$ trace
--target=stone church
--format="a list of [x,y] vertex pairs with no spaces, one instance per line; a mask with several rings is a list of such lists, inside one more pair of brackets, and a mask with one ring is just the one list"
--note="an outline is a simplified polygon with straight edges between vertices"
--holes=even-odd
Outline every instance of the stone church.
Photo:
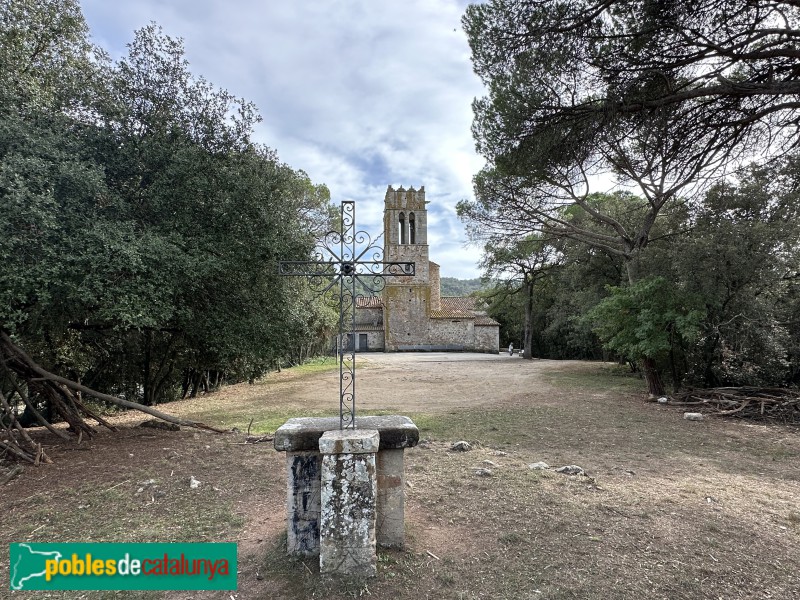
[[357,299],[356,330],[355,347],[356,351],[461,351],[499,353],[499,323],[486,315],[476,299],[468,297],[442,297],[440,291],[440,266],[429,259],[429,248],[427,240],[427,212],[424,186],[417,190],[412,187],[407,190],[401,187],[396,190],[389,185],[385,196],[384,219],[384,261],[407,261],[415,263],[415,277],[388,277],[381,296]]

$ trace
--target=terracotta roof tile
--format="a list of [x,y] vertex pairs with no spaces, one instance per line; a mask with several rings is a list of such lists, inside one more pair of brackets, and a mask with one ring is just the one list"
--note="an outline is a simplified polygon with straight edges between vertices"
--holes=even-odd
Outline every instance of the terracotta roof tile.
[[356,308],[379,308],[383,306],[382,298],[380,296],[364,297],[358,296],[356,299]]
[[355,328],[356,332],[364,332],[368,331],[383,332],[384,328],[382,324],[376,325],[371,324],[373,323],[366,324],[362,324],[356,323]]
[[[480,300],[473,297],[441,297],[441,310],[431,310],[431,318],[438,319],[474,319],[474,324],[480,326],[495,326],[500,324],[486,314]],[[382,298],[378,296],[372,297],[356,297],[356,307],[360,309],[383,308]],[[357,325],[357,329],[363,331],[383,331],[383,325],[375,326],[371,324]]]
[[482,301],[474,297],[441,297],[441,310],[431,310],[431,317],[439,319],[475,319],[475,325],[499,325],[499,323],[486,315],[482,305]]
[[499,325],[499,322],[490,317],[486,315],[478,315],[475,319],[475,326],[495,326]]
[[440,310],[431,310],[431,318],[442,319],[471,319],[475,318],[475,314],[473,312],[461,311],[447,310],[444,309]]
[[472,297],[442,297],[441,300],[442,311],[457,311],[470,313],[476,309],[476,299]]

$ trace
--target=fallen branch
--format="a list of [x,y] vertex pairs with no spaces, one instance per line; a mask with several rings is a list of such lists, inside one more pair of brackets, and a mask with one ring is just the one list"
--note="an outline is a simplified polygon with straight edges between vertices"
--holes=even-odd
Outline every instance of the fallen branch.
[[253,444],[257,443],[270,442],[274,440],[274,436],[267,435],[258,437],[259,436],[251,436],[247,435],[245,442],[247,444]]
[[[38,423],[46,428],[54,435],[66,441],[70,439],[68,435],[57,429],[43,417],[34,404],[23,391],[14,377],[9,377],[15,392],[18,394],[27,408],[34,416]],[[10,371],[3,357],[2,351],[0,353],[0,362],[7,371]]]
[[674,406],[691,407],[693,411],[702,412],[713,415],[772,421],[790,424],[800,424],[800,390],[784,388],[762,388],[748,386],[744,387],[727,387],[689,390],[673,397],[669,403]]
[[16,459],[23,460],[32,464],[36,463],[35,456],[32,456],[17,445],[4,441],[0,441],[0,448],[10,454]]
[[[84,419],[89,418],[112,431],[117,431],[116,427],[88,407],[82,402],[81,393],[122,408],[137,410],[167,423],[223,433],[228,431],[198,422],[173,416],[142,404],[93,390],[79,383],[52,373],[40,366],[23,350],[15,345],[7,333],[0,330],[0,363],[13,385],[13,390],[32,413],[38,423],[62,439],[69,439],[68,432],[77,437],[78,445],[85,437],[92,438],[95,431]],[[0,431],[4,432],[0,448],[9,458],[37,465],[41,462],[51,462],[50,458],[45,454],[40,443],[34,441],[18,421],[16,415],[16,401],[12,402],[0,393]],[[67,433],[53,427],[51,423],[36,408],[35,396],[45,399],[56,418],[68,424]]]
[[14,428],[27,446],[28,447],[23,449],[18,441],[14,439],[13,434],[10,428],[6,431],[10,438],[9,443],[12,439],[19,450],[24,450],[27,455],[34,450],[34,464],[38,466],[39,462],[43,459],[47,464],[52,462],[43,451],[40,444],[36,442],[30,437],[25,428],[21,426],[1,390],[0,392],[0,403],[1,413],[7,415],[10,426]]
[[12,480],[21,474],[25,469],[20,465],[16,465],[10,472],[6,474],[0,482],[0,486],[4,485]]
[[175,417],[139,403],[102,393],[94,390],[74,381],[61,377],[42,368],[20,348],[16,346],[5,332],[0,332],[0,337],[6,346],[19,356],[30,370],[41,377],[42,381],[55,383],[64,386],[72,392],[80,392],[121,407],[141,411],[164,421],[187,427],[192,427],[222,433],[228,433],[228,431],[207,425],[203,423]]

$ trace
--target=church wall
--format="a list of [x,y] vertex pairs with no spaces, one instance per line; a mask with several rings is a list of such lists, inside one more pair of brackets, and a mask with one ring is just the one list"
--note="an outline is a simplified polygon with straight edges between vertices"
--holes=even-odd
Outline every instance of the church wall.
[[443,319],[430,319],[430,343],[433,345],[455,346],[465,350],[472,350],[474,345],[472,342],[474,339],[474,322],[470,319],[459,320]]
[[441,310],[440,275],[440,268],[438,264],[431,262],[429,268],[429,273],[431,292],[430,310]]
[[424,201],[423,199],[422,208],[417,210],[420,212],[415,212],[416,228],[417,231],[416,236],[416,244],[427,245],[427,211],[425,208]]
[[367,349],[360,347],[356,348],[360,351],[383,351],[385,348],[384,336],[384,332],[380,331],[370,331],[366,332],[367,336],[367,342],[368,344]]
[[393,285],[403,286],[414,285],[425,285],[429,283],[430,266],[430,262],[428,258],[428,245],[401,245],[395,247],[389,246],[384,251],[384,260],[392,262],[415,262],[415,275],[412,277],[388,277],[386,287]]
[[430,286],[411,285],[401,286],[387,285],[383,292],[384,296],[384,331],[388,332],[386,338],[386,349],[390,351],[399,349],[399,347],[410,344],[425,344],[428,338],[428,323],[430,299]]
[[379,307],[375,307],[373,308],[357,308],[356,313],[356,325],[381,325],[383,322],[383,310]]
[[476,350],[481,352],[496,353],[499,351],[499,326],[495,325],[479,325],[474,327],[475,335],[475,342]]

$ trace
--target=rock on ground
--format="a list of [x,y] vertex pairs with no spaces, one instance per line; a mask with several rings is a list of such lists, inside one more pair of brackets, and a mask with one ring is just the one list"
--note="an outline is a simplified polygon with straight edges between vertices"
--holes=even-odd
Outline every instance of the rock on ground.
[[585,475],[584,469],[577,465],[568,465],[556,469],[556,472],[569,475]]

